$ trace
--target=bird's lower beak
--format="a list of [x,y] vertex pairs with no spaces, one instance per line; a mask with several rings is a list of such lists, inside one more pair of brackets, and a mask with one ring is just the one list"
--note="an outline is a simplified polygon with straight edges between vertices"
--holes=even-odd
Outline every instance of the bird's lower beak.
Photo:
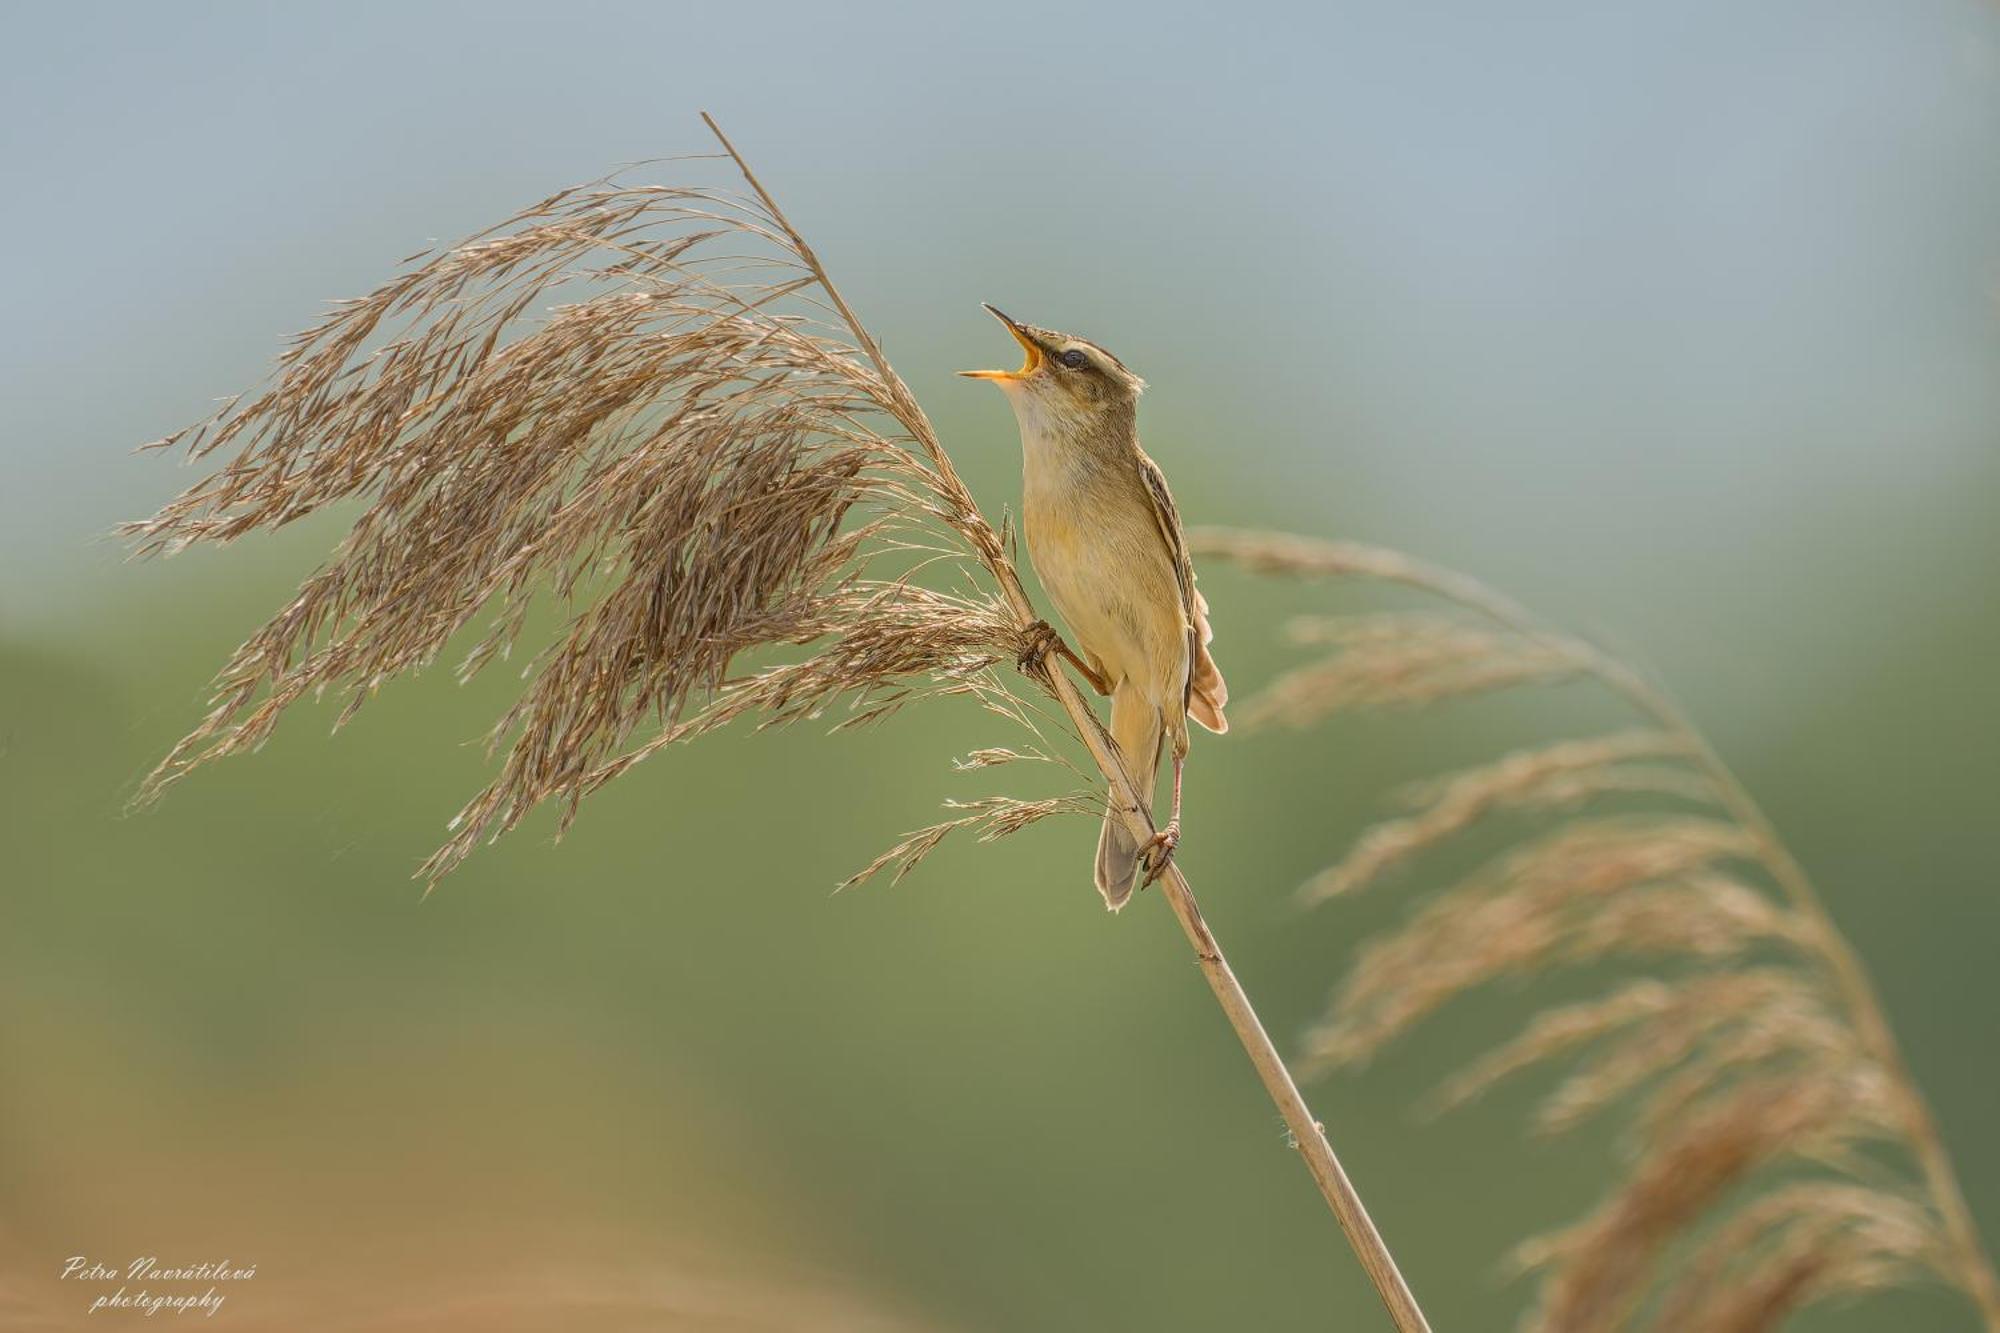
[[1022,326],[1001,311],[989,304],[983,307],[1004,324],[1024,350],[1025,362],[1017,371],[991,370],[975,370],[958,372],[961,376],[1005,382],[1015,382],[1025,379],[1039,369],[1044,360],[1044,354],[1036,341]]

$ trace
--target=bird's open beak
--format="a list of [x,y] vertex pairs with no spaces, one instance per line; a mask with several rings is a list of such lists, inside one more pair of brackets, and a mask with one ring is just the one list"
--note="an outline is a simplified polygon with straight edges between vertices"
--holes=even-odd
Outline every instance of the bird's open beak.
[[958,371],[963,376],[1005,382],[1016,382],[1026,378],[1040,368],[1044,360],[1044,354],[1035,340],[1022,326],[1001,311],[989,304],[982,303],[985,309],[1004,324],[1024,350],[1025,356],[1024,364],[1016,371],[988,370]]

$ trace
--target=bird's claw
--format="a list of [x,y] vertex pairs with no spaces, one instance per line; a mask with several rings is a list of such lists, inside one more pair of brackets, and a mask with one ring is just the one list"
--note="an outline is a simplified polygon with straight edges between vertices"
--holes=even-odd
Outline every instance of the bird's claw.
[[1048,659],[1062,646],[1060,636],[1046,620],[1037,620],[1021,631],[1021,644],[1017,657],[1017,667],[1025,673],[1037,674],[1046,672]]
[[1140,887],[1144,888],[1159,878],[1170,864],[1181,837],[1181,828],[1178,820],[1171,820],[1154,834],[1139,850],[1139,860],[1145,872]]

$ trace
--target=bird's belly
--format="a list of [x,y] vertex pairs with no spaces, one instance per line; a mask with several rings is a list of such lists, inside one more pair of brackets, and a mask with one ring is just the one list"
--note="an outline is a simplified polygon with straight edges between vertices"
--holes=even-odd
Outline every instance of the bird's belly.
[[1069,632],[1075,647],[1100,665],[1113,684],[1128,679],[1140,685],[1154,702],[1164,705],[1182,691],[1187,673],[1188,634],[1178,586],[1150,511],[1120,517],[1088,512],[1085,506],[1041,506],[1030,503],[1024,506],[1024,528],[1035,569]]

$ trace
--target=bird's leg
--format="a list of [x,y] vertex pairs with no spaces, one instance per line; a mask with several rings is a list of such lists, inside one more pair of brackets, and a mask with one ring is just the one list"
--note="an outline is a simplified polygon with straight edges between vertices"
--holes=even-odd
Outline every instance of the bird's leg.
[[1111,684],[1069,647],[1046,620],[1037,620],[1022,632],[1023,643],[1017,658],[1017,664],[1022,671],[1031,673],[1046,670],[1048,657],[1058,655],[1067,660],[1099,695],[1111,694]]
[[1173,781],[1171,813],[1167,824],[1156,832],[1142,848],[1140,854],[1147,867],[1145,876],[1141,883],[1142,888],[1156,880],[1166,870],[1180,841],[1181,827],[1182,781],[1186,751],[1176,746],[1173,755]]
[[1113,688],[1109,680],[1102,674],[1090,666],[1058,638],[1056,646],[1059,652],[1066,658],[1099,696],[1110,696]]

